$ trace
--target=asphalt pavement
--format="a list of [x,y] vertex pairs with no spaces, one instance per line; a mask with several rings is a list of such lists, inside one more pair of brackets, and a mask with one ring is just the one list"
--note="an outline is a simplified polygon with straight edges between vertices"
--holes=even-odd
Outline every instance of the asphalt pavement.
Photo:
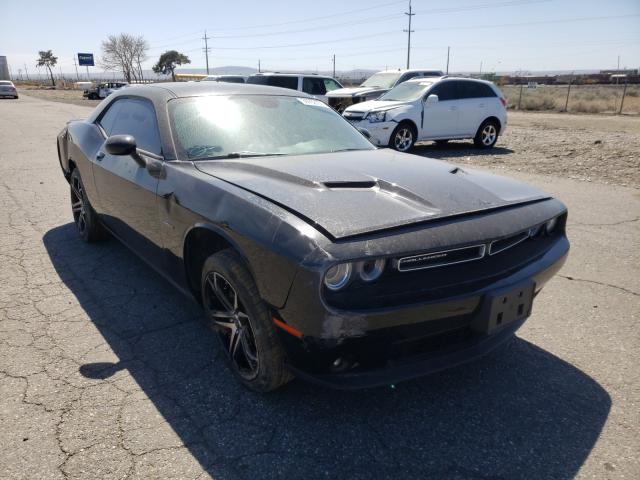
[[73,229],[68,187],[59,168],[54,138],[68,119],[88,115],[90,108],[23,97],[19,101],[0,100],[0,477],[13,479],[178,478],[254,479],[269,478],[389,479],[409,478],[496,479],[640,478],[640,333],[640,192],[636,189],[519,173],[512,174],[557,196],[569,206],[568,232],[573,246],[567,264],[537,298],[532,316],[512,341],[475,363],[399,385],[356,392],[332,391],[296,381],[270,395],[258,395],[241,388],[228,371],[216,340],[199,322],[200,310],[114,239],[95,245],[83,245]]

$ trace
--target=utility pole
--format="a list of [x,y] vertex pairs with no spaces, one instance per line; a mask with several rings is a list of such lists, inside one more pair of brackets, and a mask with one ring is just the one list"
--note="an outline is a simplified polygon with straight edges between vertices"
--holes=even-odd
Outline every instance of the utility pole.
[[479,73],[479,77],[483,76],[482,75],[482,65],[483,63],[481,59]]
[[447,76],[449,72],[449,68],[450,52],[450,47],[447,47],[447,58],[446,71]]
[[406,68],[409,69],[410,67],[410,58],[411,38],[411,34],[414,30],[411,30],[411,22],[412,18],[415,14],[416,13],[412,13],[412,9],[411,0],[409,0],[409,12],[404,12],[408,17],[408,29],[403,30],[403,31],[408,33],[408,37],[407,58],[407,64]]
[[27,81],[30,81],[29,76],[27,68],[27,64],[26,63],[24,64],[26,77]]
[[618,55],[617,60],[617,69],[619,72],[620,68],[620,55]]
[[332,58],[333,68],[333,73],[332,77],[335,78],[336,73],[335,66],[335,55],[334,53]]
[[205,53],[206,61],[206,70],[208,76],[209,74],[209,60],[208,55],[210,50],[211,50],[208,46],[208,39],[211,39],[207,35],[206,29],[205,32],[203,39],[205,42],[205,48],[203,49]]
[[261,73],[261,62],[259,58],[258,63],[258,73]]
[[78,82],[80,80],[79,77],[77,65],[77,62],[75,56],[73,57],[73,61],[76,73],[77,78]]

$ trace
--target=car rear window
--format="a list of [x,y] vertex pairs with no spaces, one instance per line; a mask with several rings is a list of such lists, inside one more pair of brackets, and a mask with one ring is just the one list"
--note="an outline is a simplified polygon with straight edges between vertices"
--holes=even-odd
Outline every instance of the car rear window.
[[459,98],[475,98],[494,97],[498,96],[496,94],[490,86],[479,82],[463,81],[459,83],[458,87],[459,93]]
[[248,78],[247,83],[271,86],[292,89],[297,91],[298,85],[298,77],[281,76],[271,75],[256,75]]

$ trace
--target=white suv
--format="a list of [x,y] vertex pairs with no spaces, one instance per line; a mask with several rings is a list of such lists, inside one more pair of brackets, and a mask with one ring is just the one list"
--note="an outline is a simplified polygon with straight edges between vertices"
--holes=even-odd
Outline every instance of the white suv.
[[414,79],[398,85],[376,100],[357,104],[349,107],[343,113],[344,117],[355,126],[367,130],[371,135],[370,141],[379,146],[388,146],[402,152],[410,150],[416,141],[432,140],[442,144],[451,139],[460,139],[473,138],[476,146],[482,148],[490,148],[494,146],[499,135],[504,132],[507,124],[506,101],[504,96],[496,86],[490,82],[465,78],[443,77],[432,79]]
[[321,76],[313,74],[279,73],[259,73],[250,75],[247,79],[246,83],[272,86],[291,89],[304,92],[314,96],[317,99],[328,104],[327,93],[333,90],[343,89],[342,85],[332,77]]

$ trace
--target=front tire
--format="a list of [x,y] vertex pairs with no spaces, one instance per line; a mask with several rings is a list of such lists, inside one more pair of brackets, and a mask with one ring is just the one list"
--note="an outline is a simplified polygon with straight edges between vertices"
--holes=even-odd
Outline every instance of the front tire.
[[492,148],[496,144],[498,137],[499,127],[498,123],[494,120],[485,120],[480,126],[475,136],[474,140],[474,144],[477,148],[488,149]]
[[72,212],[77,231],[85,242],[90,243],[104,239],[106,232],[100,222],[97,214],[91,206],[85,192],[84,187],[79,171],[76,167],[72,172],[70,179],[70,195]]
[[257,392],[266,392],[276,389],[291,380],[292,376],[285,366],[285,354],[281,344],[268,307],[260,296],[256,285],[241,257],[233,249],[227,249],[210,256],[204,263],[201,280],[201,293],[208,322],[218,334],[232,371],[247,388]]
[[414,127],[410,123],[405,121],[400,123],[394,130],[390,138],[389,147],[400,152],[408,152],[414,145],[416,141],[417,133]]

